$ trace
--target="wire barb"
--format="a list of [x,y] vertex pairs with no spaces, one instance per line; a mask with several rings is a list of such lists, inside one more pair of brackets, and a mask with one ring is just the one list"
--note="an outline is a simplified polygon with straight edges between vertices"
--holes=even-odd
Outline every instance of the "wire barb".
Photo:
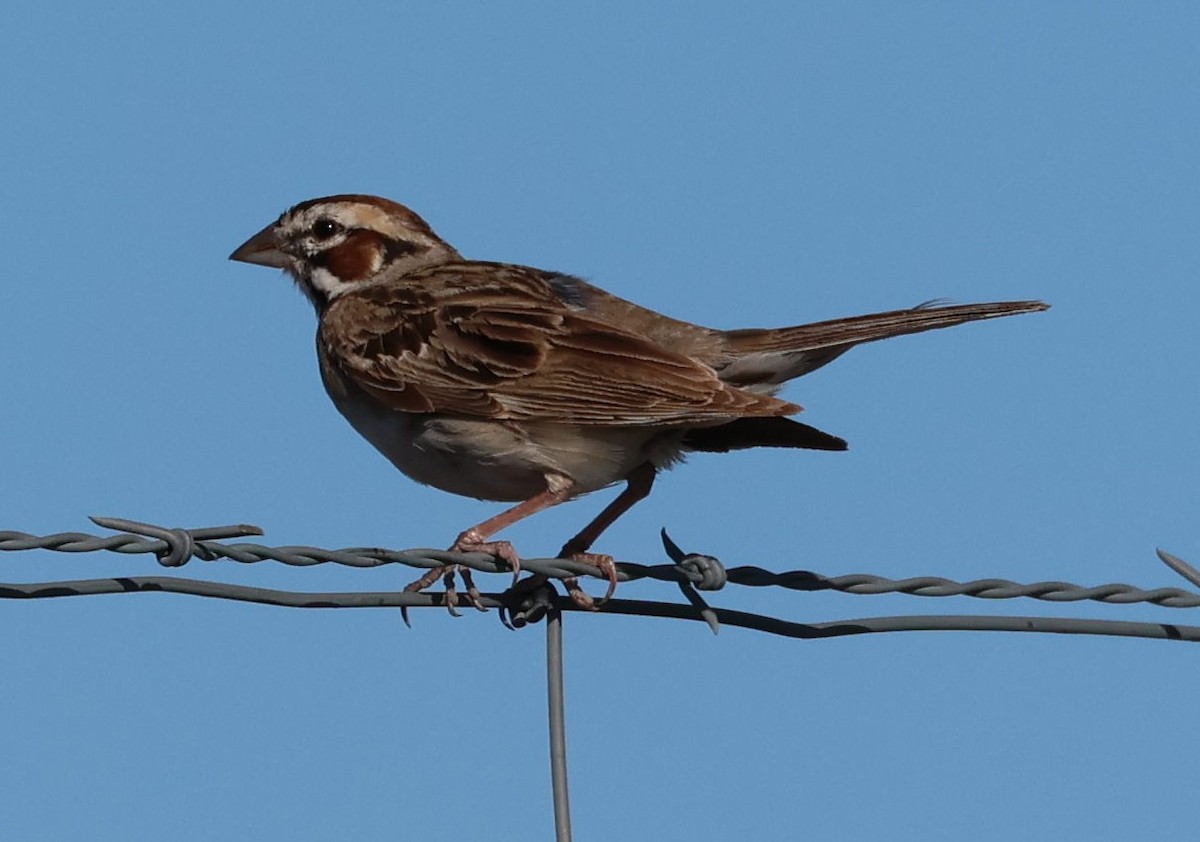
[[243,524],[187,530],[180,528],[165,528],[133,520],[101,516],[89,516],[92,522],[103,528],[159,539],[164,545],[161,549],[151,550],[156,556],[160,565],[170,568],[183,566],[194,556],[206,561],[215,560],[216,556],[200,541],[264,535],[263,531],[257,526]]
[[1168,567],[1194,585],[1200,588],[1200,570],[1199,570],[1184,560],[1160,548],[1155,551],[1158,556]]
[[[683,594],[693,606],[699,609],[703,618],[714,635],[719,633],[719,621],[716,614],[697,591],[697,587],[706,590],[717,590],[725,586],[727,575],[725,569],[717,559],[710,556],[695,554],[685,554],[682,550],[670,537],[664,526],[659,533],[666,552],[686,578],[679,580],[678,586]],[[691,575],[698,576],[700,581],[694,586],[690,579]]]

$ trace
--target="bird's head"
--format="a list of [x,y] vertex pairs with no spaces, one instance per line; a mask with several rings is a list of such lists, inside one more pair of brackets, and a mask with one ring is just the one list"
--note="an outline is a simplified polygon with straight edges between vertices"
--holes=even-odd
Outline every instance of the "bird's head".
[[460,259],[456,250],[439,238],[422,218],[403,205],[378,197],[363,195],[340,195],[304,201],[283,213],[280,218],[254,235],[230,254],[231,260],[285,269],[319,310],[343,293],[381,279],[392,278],[426,267]]

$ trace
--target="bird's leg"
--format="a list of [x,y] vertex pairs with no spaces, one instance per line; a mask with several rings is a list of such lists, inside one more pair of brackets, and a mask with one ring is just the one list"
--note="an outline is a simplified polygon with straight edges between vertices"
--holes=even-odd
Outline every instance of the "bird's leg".
[[523,519],[566,500],[574,484],[568,479],[548,476],[548,489],[531,498],[462,532],[449,549],[454,552],[484,552],[500,558],[512,567],[515,582],[520,570],[520,559],[509,541],[487,541],[491,535]]
[[[562,547],[558,556],[594,565],[608,577],[608,588],[601,604],[611,598],[617,585],[617,572],[612,555],[589,553],[589,549],[602,533],[635,504],[650,494],[656,475],[656,469],[651,463],[646,462],[634,469],[627,478],[626,488],[588,524]],[[576,579],[572,578],[565,581],[568,592],[574,602],[584,608],[595,609],[594,601],[580,587]]]
[[588,524],[564,545],[560,551],[560,557],[569,557],[575,554],[586,553],[601,534],[635,504],[650,494],[656,475],[656,468],[648,462],[638,466],[626,477],[627,487],[613,500]]
[[[515,583],[520,570],[520,559],[509,541],[487,541],[493,534],[521,520],[567,499],[574,485],[565,478],[550,476],[546,490],[462,532],[448,550],[452,552],[480,552],[499,557],[511,566]],[[454,564],[432,569],[404,588],[404,592],[417,592],[429,587],[442,576],[446,585],[446,607],[457,617],[455,609],[458,599],[453,577],[456,572],[460,574],[467,589],[467,600],[476,609],[484,611],[479,591],[475,586],[469,570],[461,565]]]

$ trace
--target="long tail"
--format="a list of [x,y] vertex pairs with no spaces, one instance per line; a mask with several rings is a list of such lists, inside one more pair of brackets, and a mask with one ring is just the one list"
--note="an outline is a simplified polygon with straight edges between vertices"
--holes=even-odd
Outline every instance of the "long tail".
[[721,378],[733,384],[745,386],[773,386],[808,373],[828,363],[855,345],[891,337],[954,326],[968,322],[1047,310],[1050,306],[1040,301],[1019,301],[947,306],[922,305],[914,308],[775,329],[747,329],[721,332],[726,343],[726,356],[717,366]]

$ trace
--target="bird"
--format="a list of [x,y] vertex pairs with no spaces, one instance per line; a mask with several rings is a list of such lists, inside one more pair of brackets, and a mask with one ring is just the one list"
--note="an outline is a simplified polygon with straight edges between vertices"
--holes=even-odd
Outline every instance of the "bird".
[[[626,486],[600,513],[562,546],[558,556],[592,564],[609,580],[604,602],[613,595],[618,575],[611,555],[589,552],[602,533],[651,490],[657,475],[693,452],[722,453],[760,447],[845,451],[847,441],[789,417],[802,408],[776,395],[785,383],[820,368],[858,344],[976,321],[1047,310],[1048,304],[1034,300],[957,305],[930,302],[916,307],[779,328],[717,329],[675,319],[617,296],[575,275],[515,264],[465,259],[410,208],[376,195],[342,194],[299,202],[237,247],[229,259],[284,270],[313,305],[317,318],[316,350],[322,383],[336,408],[357,432],[410,479],[453,494],[515,505],[459,533],[450,551],[490,553],[518,573],[521,560],[510,542],[492,538],[502,530],[547,508],[622,482]],[[455,604],[452,569],[431,571],[405,590],[423,590],[444,574],[450,610]],[[592,608],[592,600],[569,580],[568,587],[575,600]],[[480,607],[469,573],[462,571],[472,603]]]

